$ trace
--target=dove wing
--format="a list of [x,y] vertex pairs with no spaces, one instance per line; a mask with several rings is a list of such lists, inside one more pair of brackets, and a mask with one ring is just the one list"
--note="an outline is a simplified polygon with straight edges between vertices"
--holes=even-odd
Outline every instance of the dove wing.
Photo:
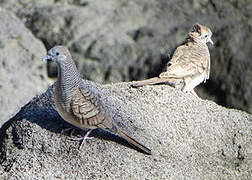
[[[105,122],[106,117],[104,109],[103,110],[101,105],[99,101],[95,94],[90,91],[83,88],[79,88],[74,95],[71,100],[70,105],[75,121],[83,127],[94,127]],[[111,123],[110,123],[107,128],[113,128],[113,124]]]
[[208,68],[208,64],[209,64],[206,57],[206,53],[201,49],[197,46],[192,44],[190,45],[184,45],[179,47],[175,53],[175,57],[172,57],[171,61],[170,66],[168,66],[166,71],[161,73],[159,76],[161,78],[181,78],[192,77],[199,74],[204,72]]

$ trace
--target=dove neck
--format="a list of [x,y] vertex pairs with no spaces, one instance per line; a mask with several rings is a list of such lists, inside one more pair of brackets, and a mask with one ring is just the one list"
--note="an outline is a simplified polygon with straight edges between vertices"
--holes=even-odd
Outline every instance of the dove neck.
[[207,48],[207,47],[206,43],[202,42],[202,40],[198,38],[194,38],[191,37],[187,38],[187,43],[193,43],[195,47],[196,46],[203,48]]
[[198,44],[200,46],[207,47],[206,43],[202,41],[203,40],[199,37],[195,36],[195,34],[191,33],[190,32],[187,39],[187,43],[191,43],[190,42]]
[[62,97],[63,102],[65,102],[69,100],[76,89],[77,88],[78,88],[81,81],[80,75],[78,71],[76,66],[72,60],[69,62],[59,63],[57,64],[58,68],[58,78],[56,84],[57,87],[60,93],[61,99]]

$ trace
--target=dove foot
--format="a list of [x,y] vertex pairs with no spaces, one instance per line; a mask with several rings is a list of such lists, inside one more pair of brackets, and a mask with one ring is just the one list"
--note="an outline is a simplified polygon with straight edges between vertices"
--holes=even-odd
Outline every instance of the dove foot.
[[[71,137],[68,139],[76,141],[82,141],[80,146],[79,149],[83,149],[82,148],[84,145],[86,141],[86,140],[91,139],[93,139],[93,137],[88,137],[92,131],[92,129],[90,130],[83,136],[77,135],[77,137]],[[73,134],[74,128],[72,132],[71,131],[71,136],[73,136]]]

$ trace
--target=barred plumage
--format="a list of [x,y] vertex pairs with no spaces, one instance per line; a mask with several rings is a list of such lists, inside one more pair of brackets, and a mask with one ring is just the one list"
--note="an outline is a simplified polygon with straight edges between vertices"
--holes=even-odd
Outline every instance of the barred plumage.
[[[73,125],[81,129],[85,129],[87,128],[91,129],[100,128],[107,130],[116,134],[127,140],[131,144],[139,148],[147,154],[151,154],[151,150],[146,147],[132,138],[128,135],[120,130],[114,122],[111,116],[105,110],[102,103],[97,94],[89,89],[85,83],[80,77],[79,73],[73,61],[70,53],[66,47],[62,46],[56,46],[49,51],[45,59],[51,59],[57,63],[58,67],[58,77],[54,94],[54,101],[58,112],[64,120]],[[91,133],[89,131],[87,134]]]
[[186,92],[191,91],[196,95],[193,89],[199,84],[204,81],[204,82],[209,79],[210,71],[210,55],[207,44],[209,42],[213,44],[211,38],[212,34],[211,30],[207,27],[196,23],[193,27],[192,31],[188,33],[188,37],[186,43],[183,45],[178,47],[174,53],[173,57],[168,63],[164,72],[160,73],[159,77],[149,79],[132,83],[132,87],[137,87],[147,85],[151,85],[164,83],[180,89]]

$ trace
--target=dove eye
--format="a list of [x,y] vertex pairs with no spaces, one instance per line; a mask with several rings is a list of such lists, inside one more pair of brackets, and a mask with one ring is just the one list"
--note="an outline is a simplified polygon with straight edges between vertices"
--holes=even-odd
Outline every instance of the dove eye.
[[57,57],[59,54],[59,52],[56,52]]
[[209,37],[207,36],[209,35],[205,35],[205,38]]

